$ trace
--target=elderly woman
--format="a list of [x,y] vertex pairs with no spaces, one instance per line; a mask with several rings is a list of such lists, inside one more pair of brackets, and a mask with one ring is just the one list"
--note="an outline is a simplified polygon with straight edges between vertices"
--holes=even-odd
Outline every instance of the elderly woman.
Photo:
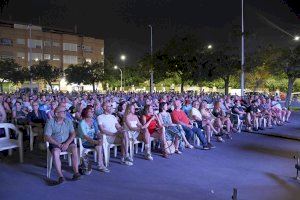
[[103,159],[103,155],[102,151],[103,147],[103,141],[97,124],[97,120],[93,119],[94,114],[91,107],[87,107],[82,110],[82,114],[81,115],[82,119],[79,123],[78,130],[79,135],[82,139],[83,143],[82,144],[84,148],[95,148],[97,152],[97,169],[101,172],[105,172],[103,173],[111,172],[104,166]]

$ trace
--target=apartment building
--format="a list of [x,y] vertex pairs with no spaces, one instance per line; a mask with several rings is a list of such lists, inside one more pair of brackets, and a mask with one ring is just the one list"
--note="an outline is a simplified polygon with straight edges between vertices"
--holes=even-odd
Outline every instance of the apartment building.
[[[29,67],[29,66],[37,63],[41,60],[48,60],[51,65],[65,69],[71,64],[76,64],[84,62],[82,61],[93,62],[104,62],[104,40],[77,34],[76,31],[65,30],[56,28],[43,27],[34,25],[15,23],[0,21],[0,58],[12,58],[23,67]],[[61,83],[58,83],[60,88],[62,87]]]

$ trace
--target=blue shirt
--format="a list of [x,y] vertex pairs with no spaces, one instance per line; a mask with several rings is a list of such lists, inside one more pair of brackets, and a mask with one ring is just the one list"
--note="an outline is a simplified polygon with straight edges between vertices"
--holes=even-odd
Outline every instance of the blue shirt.
[[89,138],[93,139],[97,138],[97,137],[96,133],[97,134],[99,130],[97,123],[97,121],[95,120],[93,120],[93,123],[91,127],[87,124],[85,120],[81,120],[79,123],[78,128],[78,132],[80,139],[81,137],[84,144],[86,141],[83,136],[84,136],[84,135],[89,137]]

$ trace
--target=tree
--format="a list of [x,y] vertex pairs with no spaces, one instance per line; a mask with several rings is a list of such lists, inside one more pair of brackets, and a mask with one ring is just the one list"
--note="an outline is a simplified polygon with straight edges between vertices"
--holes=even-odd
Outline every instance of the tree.
[[268,58],[266,62],[270,65],[274,74],[278,74],[280,75],[284,73],[287,76],[288,80],[288,88],[286,98],[285,106],[288,107],[290,106],[291,96],[292,93],[295,80],[300,77],[300,44],[293,49],[281,49],[273,48],[271,47],[267,49],[266,53],[268,56]]
[[83,83],[86,84],[91,84],[93,87],[93,92],[95,92],[95,84],[104,80],[104,63],[96,62],[89,64],[91,63],[84,63],[82,64],[84,69],[83,73],[85,78],[83,79]]
[[0,12],[1,14],[5,6],[7,6],[9,2],[9,0],[0,0]]
[[64,71],[65,77],[68,83],[72,83],[80,85],[83,81],[85,77],[83,76],[85,75],[84,72],[85,70],[83,66],[81,65],[69,65]]
[[61,77],[63,73],[62,72],[61,68],[56,67],[49,64],[48,61],[44,60],[46,61],[39,61],[39,63],[35,65],[34,65],[30,68],[30,72],[32,77],[38,80],[43,80],[50,86],[52,94],[54,92],[52,82],[56,81],[57,79]]
[[210,62],[212,62],[213,70],[209,72],[213,78],[213,79],[217,79],[221,78],[224,82],[225,94],[228,95],[229,89],[230,80],[232,76],[237,76],[240,68],[240,63],[239,59],[237,55],[232,55],[229,53],[226,53],[226,48],[229,52],[228,47],[224,47],[224,48],[212,53],[211,59]]
[[183,37],[176,37],[171,39],[162,50],[158,56],[157,54],[157,59],[161,61],[159,66],[154,66],[154,71],[164,71],[165,76],[169,77],[175,74],[179,76],[181,83],[181,92],[183,92],[184,84],[192,80],[193,75],[197,68],[198,60],[199,46],[201,46],[198,41],[193,35],[188,35]]
[[3,84],[5,81],[9,81],[15,84],[19,83],[23,83],[24,81],[29,79],[29,73],[27,69],[23,68],[12,59],[2,59],[4,60],[0,60],[0,78],[1,92],[3,92]]

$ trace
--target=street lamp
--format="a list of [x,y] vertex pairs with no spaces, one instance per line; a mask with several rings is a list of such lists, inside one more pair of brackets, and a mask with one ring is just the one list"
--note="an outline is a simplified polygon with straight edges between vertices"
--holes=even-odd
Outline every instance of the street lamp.
[[121,80],[121,85],[120,90],[122,91],[123,90],[122,83],[123,75],[122,71],[119,67],[115,65],[114,68],[115,69],[119,69],[120,70]]
[[299,41],[300,40],[300,36],[295,36],[294,39],[295,41]]
[[153,67],[153,29],[152,25],[148,25],[148,26],[150,29],[150,47],[151,63],[150,78],[150,92],[152,95],[154,87],[154,86]]
[[121,55],[120,58],[123,62],[124,61],[126,60],[126,56],[125,55]]
[[210,43],[207,47],[208,49],[212,49],[213,47]]

